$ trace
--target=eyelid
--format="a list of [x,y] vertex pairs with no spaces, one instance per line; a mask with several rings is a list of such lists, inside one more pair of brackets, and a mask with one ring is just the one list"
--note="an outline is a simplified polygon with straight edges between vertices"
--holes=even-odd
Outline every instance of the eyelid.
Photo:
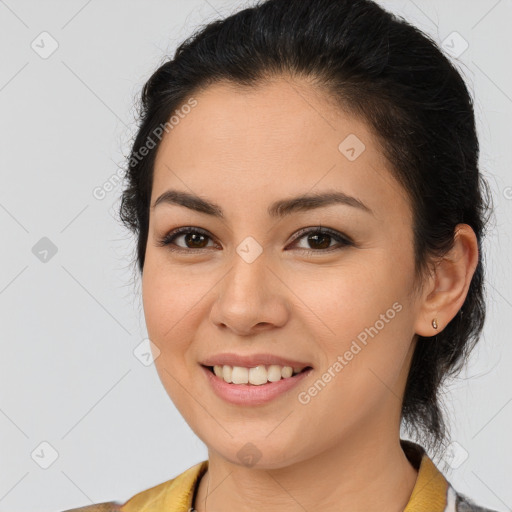
[[[193,226],[183,226],[178,228],[173,229],[158,240],[157,245],[165,247],[171,245],[171,240],[174,240],[178,237],[188,233],[193,233],[200,234],[214,241],[214,237],[207,231],[201,228]],[[199,252],[205,249],[187,249],[180,247],[175,248],[169,250],[182,251],[189,251]]]
[[[338,238],[347,244],[355,244],[355,242],[347,235],[339,231],[332,228],[325,227],[320,224],[316,225],[310,226],[300,229],[296,234],[292,241],[293,242],[301,238],[306,234],[311,233],[320,233],[329,235],[334,238]],[[318,250],[314,252],[322,252]]]

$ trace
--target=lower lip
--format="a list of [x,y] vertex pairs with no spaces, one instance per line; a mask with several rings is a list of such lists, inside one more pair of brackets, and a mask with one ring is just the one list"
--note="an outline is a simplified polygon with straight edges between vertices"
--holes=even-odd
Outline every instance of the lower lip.
[[292,377],[282,379],[275,382],[268,382],[262,385],[242,384],[236,384],[228,383],[218,377],[207,367],[200,365],[215,393],[221,398],[232,404],[239,405],[247,405],[251,406],[264,404],[269,402],[273,399],[298,385],[303,379],[309,375],[312,370],[312,367]]

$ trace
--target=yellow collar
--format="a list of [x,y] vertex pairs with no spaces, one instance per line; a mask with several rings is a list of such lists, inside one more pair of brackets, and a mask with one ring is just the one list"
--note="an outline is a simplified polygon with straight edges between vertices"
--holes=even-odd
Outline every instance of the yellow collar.
[[400,443],[407,457],[418,471],[417,479],[404,512],[448,512],[452,507],[447,506],[448,491],[451,487],[450,484],[428,456],[422,446],[416,443],[406,440],[401,439]]
[[[121,512],[188,512],[193,509],[194,494],[199,481],[208,468],[208,459],[191,467],[172,479],[136,494],[121,506]],[[409,501],[403,512],[444,512],[447,508],[447,495],[450,484],[434,464],[421,446],[411,441],[401,439],[400,443],[406,455],[418,472],[418,476]]]

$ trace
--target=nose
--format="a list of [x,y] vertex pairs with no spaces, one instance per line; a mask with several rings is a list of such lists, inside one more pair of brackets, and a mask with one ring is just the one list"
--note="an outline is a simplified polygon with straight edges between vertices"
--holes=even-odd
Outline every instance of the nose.
[[220,283],[218,289],[218,294],[212,306],[210,317],[212,322],[221,329],[228,329],[239,336],[246,336],[265,330],[284,326],[288,319],[290,311],[288,297],[287,288],[277,274],[275,270],[270,267],[264,253],[250,263],[237,254],[234,255],[232,266]]

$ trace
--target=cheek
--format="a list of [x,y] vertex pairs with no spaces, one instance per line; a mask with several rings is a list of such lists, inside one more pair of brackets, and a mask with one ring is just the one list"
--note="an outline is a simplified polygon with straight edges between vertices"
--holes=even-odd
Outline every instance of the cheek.
[[[145,317],[148,330],[153,332],[154,336],[162,342],[172,338],[176,338],[175,331],[179,324],[188,322],[191,314],[202,293],[200,288],[201,282],[194,280],[189,269],[170,264],[166,258],[164,251],[147,250],[142,281],[142,297]],[[203,282],[203,287],[207,290],[207,283]]]
[[402,303],[407,291],[407,268],[396,269],[393,265],[393,260],[388,253],[373,250],[366,253],[355,253],[338,264],[321,268],[304,267],[300,273],[296,269],[283,279],[287,282],[293,283],[293,293],[299,300],[295,301],[298,310],[304,310],[304,314],[310,319],[310,327],[316,326],[316,331],[334,339],[346,339],[357,334],[366,327],[370,326],[396,302]]
[[158,348],[160,353],[155,362],[157,368],[163,378],[162,370],[164,366],[173,375],[182,370],[183,366],[175,363],[183,359],[190,343],[190,337],[193,330],[192,325],[198,309],[193,306],[198,302],[197,293],[192,291],[193,287],[183,279],[183,273],[178,273],[155,263],[149,258],[145,265],[142,281],[142,298],[145,321],[149,338]]
[[190,373],[195,368],[185,363],[191,342],[191,334],[194,330],[193,324],[196,320],[198,312],[197,307],[198,298],[196,293],[191,291],[190,281],[183,279],[184,273],[173,271],[169,267],[158,263],[150,256],[146,261],[142,281],[142,296],[145,320],[149,338],[158,347],[158,353],[154,360],[155,366],[162,384],[168,395],[183,416],[188,417],[193,407],[188,394],[182,391],[188,388],[192,378]]
[[[388,253],[385,258],[384,252],[376,252],[363,262],[329,269],[315,275],[302,275],[299,280],[295,280],[294,291],[314,313],[305,312],[311,320],[308,324],[323,352],[321,373],[326,372],[325,379],[329,383],[324,387],[332,390],[318,393],[325,397],[317,401],[319,408],[325,406],[341,412],[344,407],[362,411],[377,405],[384,395],[389,396],[390,390],[398,394],[398,382],[411,341],[409,334],[412,314],[407,298],[409,287],[409,268],[396,269]],[[319,389],[324,389],[320,382]]]
[[376,421],[381,422],[382,428],[388,428],[391,411],[396,410],[402,393],[404,365],[409,345],[404,336],[404,323],[406,323],[406,309],[396,302],[388,308],[382,308],[383,317],[374,314],[376,308],[370,307],[362,310],[357,317],[347,317],[344,321],[332,326],[336,331],[336,336],[328,336],[317,340],[323,351],[325,363],[318,369],[316,379],[299,390],[298,402],[302,413],[309,418],[330,418],[322,427],[324,439],[337,439],[352,430],[358,430],[365,425],[374,425]]

